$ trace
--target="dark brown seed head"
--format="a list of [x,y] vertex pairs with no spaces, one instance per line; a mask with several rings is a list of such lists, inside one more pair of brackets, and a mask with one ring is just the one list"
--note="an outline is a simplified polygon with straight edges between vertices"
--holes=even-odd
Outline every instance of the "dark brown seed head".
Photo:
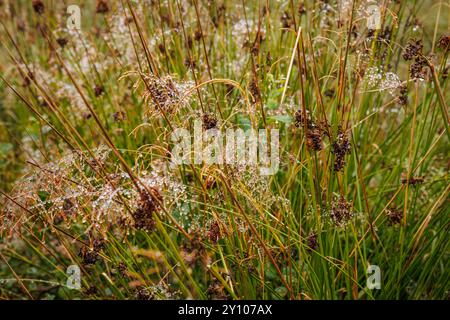
[[101,238],[95,238],[93,241],[92,246],[93,244],[93,250],[98,253],[99,252],[105,248],[105,240]]
[[212,176],[208,176],[205,182],[205,185],[206,189],[210,190],[211,189],[215,189],[213,188],[217,187],[217,183],[214,177]]
[[333,144],[333,148],[332,151],[335,155],[334,170],[337,172],[343,169],[345,165],[345,157],[346,155],[351,153],[351,145],[348,137],[346,133],[339,129],[339,132],[337,137]]
[[291,27],[293,23],[292,18],[290,16],[288,11],[284,11],[283,15],[281,17],[282,28],[287,29]]
[[214,299],[220,300],[224,300],[228,298],[225,288],[221,282],[216,279],[214,279],[208,287],[207,289],[207,293],[209,297],[209,298]]
[[136,298],[139,300],[153,300],[154,298],[154,296],[147,288],[143,287],[139,287],[136,292]]
[[332,207],[330,215],[334,223],[338,226],[344,225],[351,219],[353,215],[352,211],[352,207],[351,203],[346,201],[346,199],[342,196],[339,197],[339,198],[332,203]]
[[216,244],[220,238],[221,236],[220,227],[218,223],[217,222],[213,222],[215,223],[212,223],[208,231],[208,233],[207,235],[209,240],[214,244]]
[[84,294],[88,296],[92,296],[97,294],[98,292],[97,288],[95,286],[91,286],[89,287],[84,290]]
[[126,277],[127,275],[127,267],[125,263],[121,261],[121,262],[118,263],[117,268],[118,271],[121,277]]
[[194,59],[192,58],[187,57],[184,61],[184,64],[185,66],[190,68],[193,69],[196,67],[196,63]]
[[399,104],[403,106],[407,105],[408,99],[408,94],[407,87],[406,85],[402,85],[400,88],[400,93],[398,99]]
[[445,80],[448,78],[449,67],[445,67],[445,69],[443,71],[442,75],[442,79]]
[[267,66],[271,66],[272,62],[272,58],[270,52],[267,52],[266,59],[266,64]]
[[156,221],[155,221],[153,216],[153,212],[149,212],[140,207],[135,210],[132,214],[132,215],[134,222],[134,226],[136,229],[143,230],[149,232],[155,231],[154,230],[156,226]]
[[200,30],[196,30],[194,36],[195,41],[200,41],[202,38],[202,32]]
[[299,3],[298,10],[299,15],[302,15],[306,13],[306,10],[305,5],[303,1],[302,1]]
[[26,29],[26,25],[24,20],[22,19],[18,19],[16,25],[16,26],[19,31],[24,32]]
[[39,0],[33,0],[32,3],[33,8],[36,13],[40,15],[44,13],[45,9],[45,7],[43,1]]
[[189,49],[191,49],[193,45],[193,40],[191,35],[188,35],[187,37],[186,44]]
[[260,92],[256,79],[253,78],[249,86],[249,90],[252,95],[253,101],[253,103],[255,103],[259,102],[261,97]]
[[294,115],[294,125],[298,128],[303,128],[305,125],[304,121],[306,120],[306,127],[309,127],[311,124],[311,119],[308,110],[306,110],[306,119],[304,119],[303,112],[302,110],[297,110]]
[[438,46],[439,48],[445,52],[449,50],[450,48],[450,36],[448,35],[444,35],[439,39]]
[[98,260],[99,259],[99,255],[98,252],[93,249],[83,246],[80,251],[78,255],[82,260],[82,264],[85,265],[91,265],[95,264]]
[[162,202],[162,197],[160,193],[152,187],[150,191],[152,195],[148,194],[145,190],[141,194],[141,199],[138,207],[132,214],[134,222],[134,227],[137,229],[144,230],[148,232],[153,232],[156,226],[156,222],[153,215],[159,208],[159,203],[157,202]]
[[69,199],[65,199],[63,203],[63,206],[62,210],[65,215],[70,215],[72,214],[74,210],[74,206],[73,202]]
[[124,120],[126,119],[126,115],[125,112],[121,111],[120,111],[113,113],[113,117],[115,122],[119,122]]
[[421,184],[424,182],[424,178],[422,177],[410,177],[409,180],[406,178],[402,178],[401,181],[402,184],[416,185]]
[[217,127],[217,119],[215,115],[211,113],[206,113],[202,115],[203,129],[206,130],[212,129]]
[[104,87],[101,85],[96,85],[94,89],[94,93],[96,97],[99,97],[104,91]]
[[427,73],[425,67],[427,63],[426,59],[422,56],[417,56],[412,64],[411,63],[410,70],[410,77],[413,79],[425,79]]
[[307,251],[312,251],[317,249],[318,247],[318,243],[317,234],[313,232],[307,237],[307,247],[308,245]]
[[422,54],[423,47],[422,40],[418,39],[420,40],[411,39],[405,49],[403,55],[402,55],[404,59],[408,61]]
[[66,38],[62,37],[58,38],[56,39],[58,40],[56,40],[60,47],[63,48],[67,45],[68,41]]
[[319,151],[323,149],[323,143],[322,139],[323,135],[323,131],[317,128],[308,128],[306,134],[306,144],[309,149],[315,151]]
[[388,221],[389,225],[394,225],[399,224],[402,222],[403,218],[403,210],[400,210],[396,208],[391,208],[393,209],[388,209],[386,212],[387,218],[388,216]]

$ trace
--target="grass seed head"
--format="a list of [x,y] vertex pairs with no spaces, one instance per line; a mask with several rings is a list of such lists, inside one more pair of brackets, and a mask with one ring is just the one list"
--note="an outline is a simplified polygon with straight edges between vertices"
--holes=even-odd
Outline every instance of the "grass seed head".
[[333,147],[332,152],[334,153],[335,157],[334,165],[334,169],[336,172],[340,171],[344,168],[345,164],[345,156],[351,153],[351,145],[348,137],[346,133],[341,130],[343,129],[339,128],[338,134],[336,139],[333,143]]
[[102,14],[107,14],[105,13],[109,12],[109,6],[107,1],[105,0],[97,0],[96,8],[96,12]]
[[43,14],[45,10],[45,6],[43,2],[44,1],[38,0],[33,0],[32,3],[33,8],[34,10],[37,14],[41,15]]

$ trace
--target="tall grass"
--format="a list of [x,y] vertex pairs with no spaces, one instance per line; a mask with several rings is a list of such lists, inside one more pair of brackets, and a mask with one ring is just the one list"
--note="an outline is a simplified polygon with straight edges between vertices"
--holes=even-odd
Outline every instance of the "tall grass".
[[[77,1],[81,9],[81,30],[66,30],[66,3],[53,1],[5,1],[1,2],[0,109],[0,297],[7,299],[181,299],[448,299],[449,153],[448,103],[449,3],[444,1],[381,1],[381,30],[366,29],[367,1],[160,1]],[[190,164],[171,166],[172,133],[177,127],[192,130],[195,119],[208,128],[280,129],[280,168],[274,176],[260,176],[253,166]],[[69,265],[81,267],[81,291],[66,287]],[[367,288],[368,266],[377,264],[381,271],[381,290]]]

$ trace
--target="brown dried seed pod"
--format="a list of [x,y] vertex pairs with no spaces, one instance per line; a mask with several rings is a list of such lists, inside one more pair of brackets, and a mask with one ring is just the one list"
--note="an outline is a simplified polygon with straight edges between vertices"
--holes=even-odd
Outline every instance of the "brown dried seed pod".
[[344,225],[352,218],[353,214],[351,208],[352,208],[352,204],[351,203],[346,201],[346,199],[342,196],[340,196],[337,200],[333,201],[330,215],[334,223],[338,226]]
[[306,135],[306,141],[307,147],[311,150],[315,151],[319,151],[323,149],[323,142],[322,138],[323,134],[322,130],[321,130],[317,128],[313,128],[309,129],[308,127]]
[[217,119],[215,115],[211,113],[205,113],[204,115],[203,113],[202,119],[203,125],[202,125],[204,130],[207,130],[212,129],[217,127]]
[[100,96],[104,91],[104,87],[101,85],[96,85],[94,89],[94,93],[96,97]]
[[125,120],[126,118],[126,113],[122,111],[118,111],[113,114],[113,117],[115,122],[119,122]]
[[348,136],[339,128],[339,132],[337,137],[333,144],[333,147],[332,152],[335,154],[334,169],[337,172],[343,169],[345,165],[345,157],[346,155],[351,153],[351,144],[350,144]]
[[394,225],[399,224],[402,222],[403,218],[403,210],[400,210],[396,208],[394,208],[386,211],[386,214],[388,218],[388,221],[389,225]]
[[317,234],[314,232],[312,232],[307,238],[307,247],[308,245],[307,251],[310,251],[317,250],[319,244],[318,243]]
[[438,42],[438,47],[445,52],[449,50],[450,48],[450,36],[448,35],[442,35]]
[[105,0],[97,0],[96,11],[96,13],[106,14],[109,10],[109,6],[107,1]]
[[216,244],[220,238],[221,237],[221,233],[219,224],[217,222],[213,222],[215,223],[212,223],[208,231],[207,235],[209,240],[214,244]]
[[402,56],[404,59],[408,61],[422,54],[423,47],[422,40],[418,39],[420,40],[411,39],[406,47]]
[[424,182],[424,178],[422,177],[410,177],[409,180],[407,178],[403,178],[401,179],[401,183],[404,184],[415,185],[422,184]]
[[126,277],[127,275],[127,267],[125,263],[121,261],[121,262],[118,263],[117,268],[118,271],[121,277]]
[[40,15],[44,13],[45,9],[45,7],[43,1],[39,0],[33,0],[32,3],[33,8],[36,13]]
[[407,105],[408,99],[408,95],[407,86],[403,85],[400,88],[400,93],[398,99],[399,104],[404,106]]
[[153,196],[149,195],[145,191],[141,194],[141,198],[139,206],[132,214],[132,217],[134,221],[134,227],[137,229],[144,230],[148,232],[153,232],[156,226],[156,222],[153,215],[155,211],[159,210],[159,206],[158,201],[152,197],[156,197],[162,203],[162,197],[156,189],[152,188],[150,191],[152,192]]
[[147,288],[143,287],[138,287],[136,291],[136,298],[139,300],[153,300],[154,298],[154,296]]
[[95,264],[98,260],[99,259],[99,255],[98,252],[92,249],[85,246],[83,246],[80,250],[79,254],[78,255],[82,260],[82,264],[85,265],[91,265]]
[[56,39],[58,40],[56,40],[60,47],[63,48],[68,44],[68,40],[66,38],[62,37],[58,38]]

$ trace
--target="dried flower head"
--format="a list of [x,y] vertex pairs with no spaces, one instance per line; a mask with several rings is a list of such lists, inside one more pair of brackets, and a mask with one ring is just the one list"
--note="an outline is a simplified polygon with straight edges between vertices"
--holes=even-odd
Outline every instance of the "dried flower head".
[[96,85],[94,88],[94,93],[96,97],[98,97],[103,94],[104,90],[104,89],[103,85]]
[[295,119],[294,124],[297,128],[304,128],[306,125],[306,144],[309,149],[315,151],[319,151],[323,149],[323,137],[326,132],[325,127],[321,124],[317,124],[312,120],[310,115],[308,111],[306,111],[306,119],[304,119],[302,111],[299,110],[295,112],[294,119]]
[[153,300],[154,298],[154,296],[152,292],[147,288],[143,287],[138,287],[136,291],[136,298],[139,300]]
[[98,251],[94,250],[94,249],[83,246],[80,250],[78,255],[82,260],[82,264],[85,265],[91,265],[95,264],[98,260],[99,259],[99,255]]
[[334,223],[338,226],[342,226],[344,225],[353,217],[352,206],[351,202],[347,202],[345,198],[341,195],[337,200],[333,201],[330,215]]
[[401,179],[401,183],[404,184],[415,185],[422,184],[424,182],[424,178],[422,177],[410,177],[409,179],[405,177]]
[[427,59],[423,56],[423,47],[422,40],[411,39],[406,47],[402,56],[407,61],[414,60],[410,67],[410,77],[413,79],[425,79],[426,75],[426,69],[423,68],[428,65]]
[[217,127],[217,119],[215,115],[211,113],[204,113],[202,117],[203,126],[203,130],[207,130],[212,129]]
[[154,218],[154,212],[159,209],[159,205],[154,197],[156,197],[162,203],[162,196],[155,188],[151,188],[152,195],[147,194],[144,190],[141,194],[141,199],[138,207],[132,214],[133,219],[135,228],[144,230],[148,232],[152,232],[156,226],[156,222]]
[[438,43],[438,47],[445,52],[449,50],[450,48],[450,36],[448,35],[442,35]]
[[410,77],[413,79],[425,79],[426,77],[426,71],[425,67],[427,63],[426,59],[422,56],[417,56],[412,64],[411,63],[410,70]]
[[208,287],[207,292],[208,295],[211,299],[224,300],[228,299],[228,296],[226,292],[225,288],[221,282],[216,279],[214,279]]
[[422,54],[423,47],[422,40],[418,39],[419,40],[411,39],[406,47],[402,56],[406,61],[412,60],[413,59]]
[[[150,104],[152,112],[163,113],[171,113],[176,111],[188,104],[191,95],[190,90],[193,86],[192,82],[178,83],[170,76],[158,77],[152,74],[146,74],[140,73],[141,78],[134,86],[136,89],[139,85],[141,80],[145,82],[143,97],[146,103]],[[126,76],[132,74],[137,72],[130,72],[124,75]]]
[[253,104],[254,103],[258,103],[261,99],[261,93],[256,79],[253,77],[249,85],[249,90],[251,94]]
[[40,15],[44,13],[45,9],[45,7],[43,1],[39,0],[33,0],[32,3],[33,8],[36,13]]
[[407,105],[408,99],[408,94],[407,87],[406,85],[402,85],[399,90],[400,94],[399,93],[398,100],[399,104],[403,106]]
[[96,12],[99,13],[104,14],[108,12],[109,10],[109,6],[107,1],[105,0],[97,0],[96,8]]
[[347,133],[343,132],[341,128],[339,128],[338,134],[336,139],[333,144],[333,147],[332,152],[334,153],[335,157],[334,166],[334,170],[337,172],[341,170],[345,165],[345,157],[346,155],[351,153],[351,145],[348,138]]
[[220,238],[221,237],[221,233],[219,224],[217,222],[213,222],[210,227],[207,234],[208,239],[214,244],[216,244]]
[[128,269],[126,265],[123,261],[122,261],[118,263],[117,268],[118,271],[121,277],[125,278],[127,275],[127,269]]
[[388,218],[388,221],[389,225],[394,225],[399,224],[402,222],[403,218],[403,210],[395,208],[390,209],[386,210],[386,214]]
[[313,129],[308,129],[306,135],[306,143],[308,148],[315,151],[319,151],[323,149],[323,143],[322,139],[323,135],[323,131],[317,128],[311,128]]
[[57,42],[60,47],[63,48],[68,44],[68,42],[67,38],[63,37],[60,37],[56,39]]
[[313,232],[311,232],[306,239],[307,251],[312,252],[310,251],[317,250],[319,244],[318,243],[317,233]]
[[118,111],[113,114],[113,117],[115,122],[118,122],[122,121],[126,119],[126,113],[123,111]]

